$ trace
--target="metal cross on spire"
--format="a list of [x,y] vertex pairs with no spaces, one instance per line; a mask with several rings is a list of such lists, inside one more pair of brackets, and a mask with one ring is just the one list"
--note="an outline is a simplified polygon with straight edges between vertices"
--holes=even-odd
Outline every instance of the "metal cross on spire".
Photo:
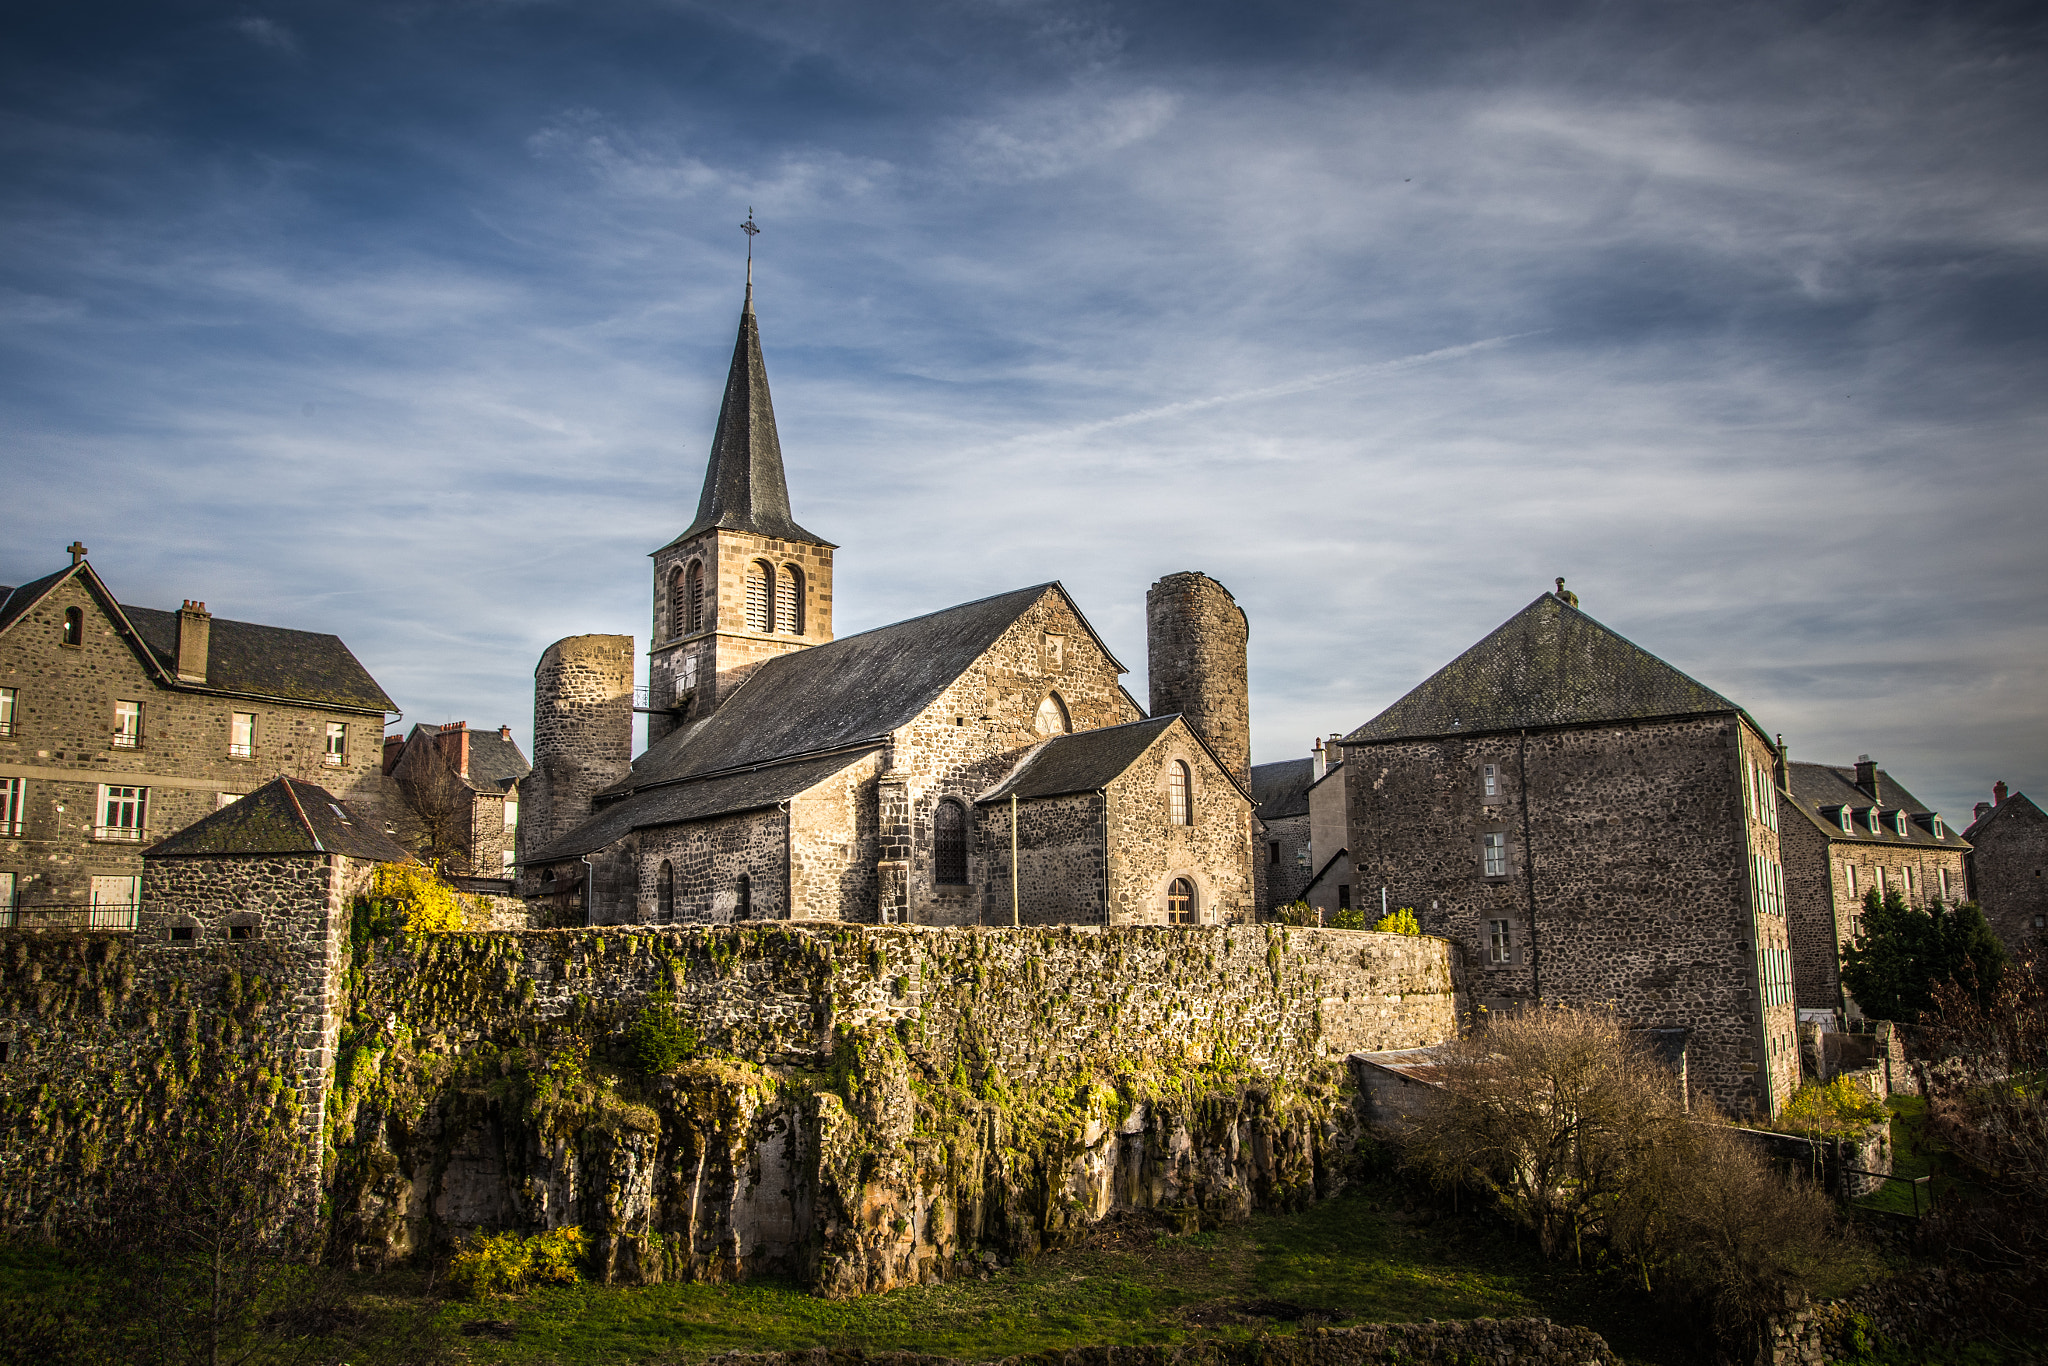
[[746,280],[748,296],[751,299],[751,266],[753,238],[762,231],[756,223],[750,205],[748,219],[740,226],[747,238],[747,259]]

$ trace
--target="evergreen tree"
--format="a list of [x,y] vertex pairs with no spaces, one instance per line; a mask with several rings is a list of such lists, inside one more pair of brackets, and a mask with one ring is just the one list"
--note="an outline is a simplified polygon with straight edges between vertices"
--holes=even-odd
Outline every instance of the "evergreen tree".
[[1974,902],[1950,907],[1937,902],[1925,908],[1909,906],[1897,889],[1889,889],[1880,897],[1875,887],[1866,894],[1861,929],[1842,956],[1842,983],[1868,1017],[1912,1023],[1932,1007],[1935,986],[1951,981],[1986,1003],[1996,991],[2010,958]]

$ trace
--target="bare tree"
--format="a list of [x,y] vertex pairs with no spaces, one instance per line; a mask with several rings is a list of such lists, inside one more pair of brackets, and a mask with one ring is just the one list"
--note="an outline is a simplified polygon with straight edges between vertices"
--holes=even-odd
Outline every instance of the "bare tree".
[[392,775],[404,801],[406,818],[397,834],[422,860],[461,874],[471,873],[471,848],[475,793],[433,743],[412,744]]

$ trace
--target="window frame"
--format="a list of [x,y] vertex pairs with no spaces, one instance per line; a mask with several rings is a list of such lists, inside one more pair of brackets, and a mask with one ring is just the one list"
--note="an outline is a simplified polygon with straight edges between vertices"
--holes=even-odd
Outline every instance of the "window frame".
[[[148,786],[102,783],[98,785],[93,838],[99,841],[141,843],[147,830],[149,793]],[[107,818],[118,813],[124,817],[132,815],[133,823],[118,823]]]
[[[1032,726],[1034,733],[1047,738],[1073,733],[1070,711],[1056,690],[1047,691],[1034,712]],[[1048,715],[1048,706],[1058,729],[1046,731],[1039,723]]]
[[1513,925],[1511,918],[1487,918],[1487,961],[1490,966],[1512,966],[1514,961],[1514,948]]
[[656,885],[657,901],[656,909],[658,918],[665,924],[674,920],[676,906],[673,862],[668,859],[663,859],[657,871]]
[[347,749],[347,723],[330,721],[325,723],[322,765],[328,767],[345,767]]
[[0,777],[0,837],[19,838],[24,828],[23,812],[26,804],[27,780],[20,777]]
[[1201,924],[1198,891],[1192,877],[1177,876],[1169,880],[1165,898],[1167,924],[1171,926],[1192,926]]
[[[962,888],[970,885],[968,824],[965,804],[953,797],[944,797],[934,805],[932,820],[932,875],[935,886],[949,888]],[[946,828],[949,817],[955,824],[950,833]],[[956,872],[957,877],[947,875]]]
[[776,633],[797,636],[805,633],[805,582],[803,572],[796,564],[786,562],[779,569],[775,581],[774,628]]
[[746,630],[761,634],[772,634],[775,621],[775,595],[776,575],[774,565],[763,558],[748,562],[745,581],[744,608]]
[[128,749],[140,748],[142,743],[143,704],[137,700],[117,699],[114,704],[115,722],[112,737],[112,747]]
[[83,637],[83,610],[74,606],[64,609],[60,640],[61,645],[67,648],[81,648]]
[[1167,803],[1169,824],[1182,827],[1192,827],[1194,823],[1194,798],[1191,767],[1185,760],[1175,759],[1170,761],[1167,777]]
[[1506,831],[1481,831],[1481,853],[1482,877],[1488,879],[1504,879],[1512,875],[1512,866],[1508,851],[1508,835]]
[[[254,757],[257,714],[248,712],[230,712],[230,733],[228,745],[228,757],[246,759]],[[238,741],[236,737],[243,721],[246,721],[246,740]]]
[[19,702],[17,689],[10,687],[0,687],[0,736],[12,736],[15,732]]

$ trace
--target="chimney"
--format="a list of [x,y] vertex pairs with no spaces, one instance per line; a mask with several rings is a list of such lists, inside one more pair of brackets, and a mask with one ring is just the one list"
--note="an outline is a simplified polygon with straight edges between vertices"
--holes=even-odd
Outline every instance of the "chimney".
[[499,729],[500,740],[508,742],[512,739],[509,725],[502,725]]
[[203,603],[185,599],[179,614],[179,632],[176,661],[176,671],[179,681],[198,684],[207,683],[211,617]]
[[2007,785],[2003,780],[1995,782],[1993,789],[1994,806],[2001,806],[2006,802],[2009,790]]
[[1993,804],[1986,802],[1977,802],[1974,807],[1974,820],[1980,821],[1993,810]]
[[1327,773],[1327,759],[1323,741],[1319,736],[1315,742],[1312,754],[1312,767],[1311,772],[1312,782],[1319,782]]
[[1776,760],[1775,780],[1777,785],[1781,790],[1789,792],[1789,771],[1787,749],[1782,733],[1776,736],[1775,752]]
[[465,720],[445,724],[442,728],[441,739],[447,743],[442,753],[455,764],[459,776],[467,780],[470,773],[470,737]]
[[1856,785],[1868,794],[1875,805],[1882,805],[1882,801],[1876,764],[1868,754],[1858,756],[1855,767]]

